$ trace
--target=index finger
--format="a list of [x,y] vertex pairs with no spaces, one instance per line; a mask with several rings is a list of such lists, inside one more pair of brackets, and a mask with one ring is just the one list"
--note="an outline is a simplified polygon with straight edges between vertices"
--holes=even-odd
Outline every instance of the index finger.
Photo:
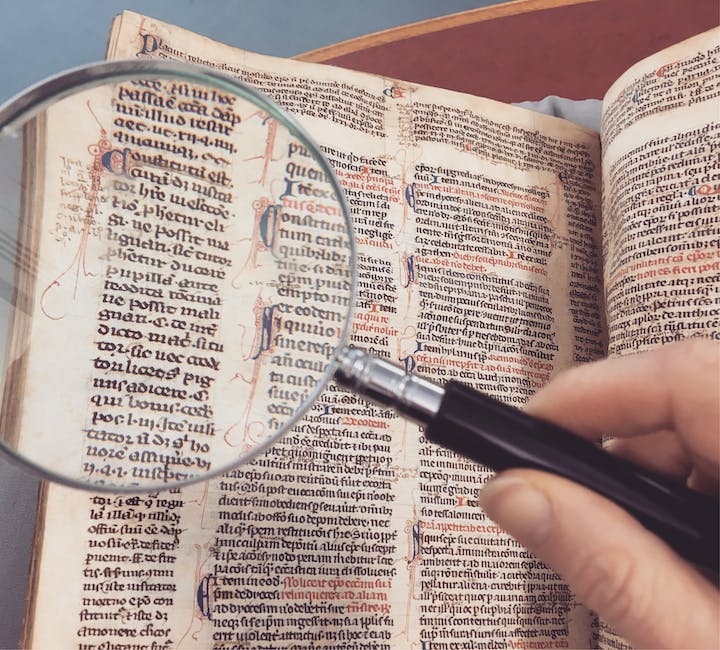
[[561,374],[535,395],[527,404],[527,412],[556,423],[586,438],[598,440],[605,435],[627,437],[667,429],[675,430],[694,455],[708,459],[717,459],[720,447],[720,345],[704,339],[694,339],[664,346],[652,351],[580,365]]

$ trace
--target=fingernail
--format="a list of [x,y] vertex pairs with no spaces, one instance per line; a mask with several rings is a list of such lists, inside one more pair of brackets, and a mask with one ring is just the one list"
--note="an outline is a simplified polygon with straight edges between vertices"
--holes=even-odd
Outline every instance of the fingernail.
[[530,548],[540,546],[549,538],[552,528],[553,512],[551,504],[542,492],[526,481],[515,476],[507,477],[500,475],[488,483],[480,492],[479,503],[489,518],[524,545]]

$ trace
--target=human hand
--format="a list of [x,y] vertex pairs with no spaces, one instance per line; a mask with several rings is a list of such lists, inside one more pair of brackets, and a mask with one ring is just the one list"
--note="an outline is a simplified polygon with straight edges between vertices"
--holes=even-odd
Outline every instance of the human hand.
[[[502,472],[481,491],[480,502],[487,515],[566,580],[580,601],[594,610],[635,647],[666,648],[717,648],[720,644],[720,596],[715,586],[621,508],[597,494],[568,480],[538,471],[521,469]],[[720,469],[720,346],[703,339],[677,343],[649,352],[582,365],[561,374],[531,399],[526,411],[564,427],[590,440],[600,440],[605,433],[615,436],[609,450],[628,459],[665,474],[685,480],[690,487],[717,495]]]

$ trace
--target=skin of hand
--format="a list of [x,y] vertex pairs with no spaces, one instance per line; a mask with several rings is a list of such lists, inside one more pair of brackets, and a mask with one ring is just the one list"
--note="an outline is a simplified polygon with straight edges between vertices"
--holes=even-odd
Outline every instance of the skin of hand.
[[[622,509],[602,497],[570,481],[536,470],[507,470],[491,480],[481,492],[480,502],[487,515],[565,579],[579,600],[606,621],[635,648],[720,648],[720,597],[716,586]],[[687,480],[688,486],[717,496],[720,459],[720,345],[700,338],[671,344],[652,351],[580,365],[559,375],[529,401],[527,411],[594,441],[608,434],[614,435],[610,451],[664,474]]]

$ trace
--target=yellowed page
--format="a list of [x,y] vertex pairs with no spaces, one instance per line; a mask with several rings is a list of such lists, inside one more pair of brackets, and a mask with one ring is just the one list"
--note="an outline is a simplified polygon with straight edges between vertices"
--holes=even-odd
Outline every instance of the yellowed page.
[[[404,328],[400,356],[420,374],[442,382],[452,377],[479,387],[500,399],[519,406],[560,368],[601,355],[602,339],[598,300],[596,141],[593,135],[555,120],[537,120],[533,114],[513,110],[493,102],[458,95],[446,96],[430,88],[409,88],[413,110],[403,117],[414,121],[415,128],[400,143],[417,157],[412,163],[411,205],[404,215],[401,258],[407,266],[413,256],[412,272],[403,274],[408,317]],[[472,639],[482,647],[491,647],[491,641],[517,647],[534,642],[581,647],[589,644],[589,617],[558,578],[501,533],[472,505],[479,484],[488,478],[487,472],[421,440],[420,450],[420,518],[425,532],[424,555],[417,572],[423,586],[433,596],[418,603],[422,637],[440,645],[455,638]],[[455,624],[447,630],[447,613]]]
[[605,259],[604,278],[607,305],[610,354],[626,354],[692,336],[720,338],[719,284],[720,260],[720,170],[718,162],[720,135],[720,29],[714,29],[670,48],[635,65],[614,84],[604,99],[603,126],[603,218]]
[[[564,647],[586,647],[591,632],[588,614],[573,598],[565,584],[494,526],[477,506],[476,494],[490,472],[427,444],[418,429],[381,408],[369,406],[331,385],[299,426],[264,455],[218,479],[176,492],[131,498],[77,493],[53,486],[49,492],[31,647],[99,647],[105,641],[185,648],[288,647],[304,646],[388,648],[427,647],[529,647],[531,643]],[[600,355],[603,343],[598,293],[598,139],[594,132],[491,101],[326,67],[268,58],[232,49],[152,19],[125,12],[111,39],[111,57],[162,56],[211,65],[246,79],[294,113],[320,143],[337,172],[352,208],[359,254],[358,294],[352,342],[441,381],[455,376],[518,406],[559,368]],[[297,351],[276,331],[274,357],[281,365]],[[263,178],[268,191],[281,192],[293,178]],[[55,598],[61,580],[73,583],[60,605]]]

